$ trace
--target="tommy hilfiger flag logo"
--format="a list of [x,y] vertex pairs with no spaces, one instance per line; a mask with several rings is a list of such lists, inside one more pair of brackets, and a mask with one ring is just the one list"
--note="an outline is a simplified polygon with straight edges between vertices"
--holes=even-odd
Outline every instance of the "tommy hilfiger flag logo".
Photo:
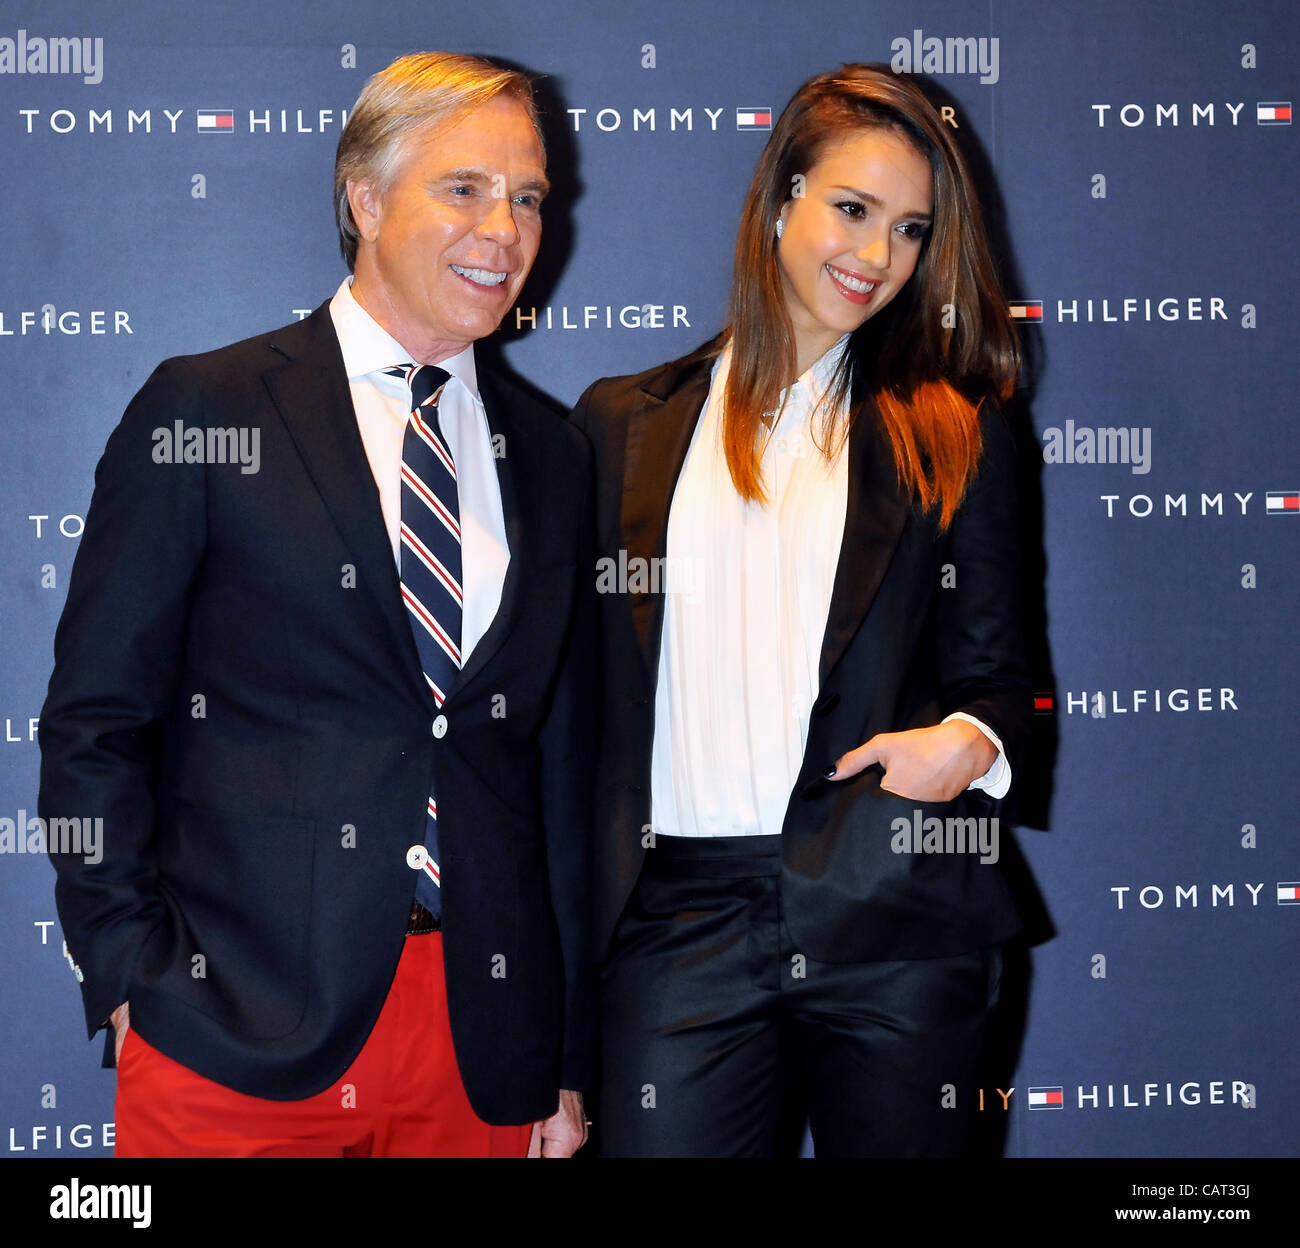
[[1277,905],[1300,905],[1300,882],[1283,882],[1277,884]]
[[736,108],[736,122],[737,130],[772,130],[772,110],[769,106],[765,108]]
[[1029,301],[1013,301],[1009,303],[1009,313],[1013,320],[1041,323],[1043,319],[1043,302],[1039,300],[1031,300]]
[[1290,100],[1283,102],[1261,102],[1257,104],[1257,125],[1290,125],[1292,121]]
[[197,110],[196,115],[198,133],[234,133],[234,110]]
[[1027,1089],[1028,1109],[1033,1110],[1063,1109],[1064,1103],[1063,1086],[1050,1086],[1046,1087],[1031,1087]]
[[1266,492],[1266,514],[1300,514],[1300,491]]
[[1054,701],[1052,693],[1034,693],[1033,710],[1034,714],[1039,715],[1051,714],[1054,709]]

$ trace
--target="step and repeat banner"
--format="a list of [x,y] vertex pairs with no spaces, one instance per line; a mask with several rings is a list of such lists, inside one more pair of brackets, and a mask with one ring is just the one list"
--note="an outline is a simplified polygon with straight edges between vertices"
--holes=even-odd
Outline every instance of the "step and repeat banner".
[[16,1158],[111,1153],[114,1079],[86,1039],[74,969],[63,945],[36,813],[39,715],[52,661],[52,643],[100,452],[127,402],[161,358],[214,348],[302,317],[331,295],[343,276],[330,195],[338,134],[367,76],[419,47],[475,52],[542,74],[552,180],[540,261],[498,338],[507,365],[565,406],[598,376],[637,371],[690,350],[721,328],[741,199],[775,118],[801,81],[847,60],[877,61],[929,79],[977,170],[1029,364],[1017,413],[1024,471],[1028,605],[1034,642],[1038,737],[1017,824],[998,849],[1022,899],[1031,938],[1008,962],[1002,1027],[978,1106],[984,1148],[1010,1156],[1273,1157],[1297,1152],[1300,894],[1295,708],[1300,459],[1295,431],[1297,151],[1291,104],[1300,58],[1300,16],[1293,0],[810,0],[664,0],[614,5],[595,0],[483,0],[471,5],[230,0],[208,5],[15,0],[0,15],[0,155],[8,261],[0,272],[0,576],[4,663],[0,678],[0,1155]]

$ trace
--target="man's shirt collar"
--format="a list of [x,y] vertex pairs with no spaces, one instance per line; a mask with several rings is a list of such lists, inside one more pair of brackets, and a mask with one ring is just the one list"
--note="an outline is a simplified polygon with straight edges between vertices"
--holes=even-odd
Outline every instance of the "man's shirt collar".
[[[348,378],[351,382],[373,373],[412,361],[410,353],[373,319],[353,296],[350,289],[353,278],[350,274],[340,285],[328,306],[339,342]],[[437,364],[462,383],[474,398],[480,398],[472,343],[459,353],[441,361]]]

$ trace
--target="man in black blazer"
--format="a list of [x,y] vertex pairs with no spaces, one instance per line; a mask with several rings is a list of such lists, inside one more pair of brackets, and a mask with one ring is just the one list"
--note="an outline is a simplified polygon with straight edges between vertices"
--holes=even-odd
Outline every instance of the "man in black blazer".
[[[1001,966],[999,947],[1022,926],[1000,868],[979,852],[915,852],[911,832],[901,853],[900,827],[969,818],[964,834],[998,813],[1000,804],[962,779],[928,801],[901,795],[925,765],[926,739],[909,731],[967,732],[967,724],[940,723],[955,714],[977,720],[996,735],[1013,774],[1023,766],[1032,705],[1019,610],[1016,456],[1006,420],[989,404],[983,414],[981,467],[947,533],[899,488],[891,448],[870,402],[849,430],[847,509],[803,759],[779,837],[749,838],[769,845],[786,946],[771,958],[770,978],[790,986],[792,1015],[820,965],[861,968],[861,1002],[871,1002],[879,980],[901,965],[948,960],[973,979],[971,1013],[945,1032],[939,1020],[927,1017],[905,1041],[914,1053],[926,1042],[936,1051],[917,1065],[932,1114],[905,1124],[916,1088],[901,1089],[901,1066],[885,1061],[879,1074],[860,1071],[849,1088],[830,1061],[806,1073],[821,1090],[819,1151],[857,1150],[876,1128],[849,1119],[867,1101],[889,1149],[942,1152],[959,1150],[965,1114],[941,1112],[941,1080],[952,1079],[968,1107],[985,1011],[995,1001]],[[679,1037],[713,1094],[712,1113],[680,1111],[658,1139],[660,1149],[752,1148],[750,1103],[762,1097],[743,1081],[719,1095],[711,1080],[761,1030],[752,1017],[723,1021],[729,987],[756,965],[756,936],[736,954],[711,882],[683,875],[666,841],[652,835],[651,761],[666,581],[647,574],[601,597],[605,722],[596,801],[596,948],[603,958],[622,948],[630,989],[606,981],[607,1033]],[[717,351],[707,349],[634,376],[598,381],[581,399],[572,417],[595,447],[597,481],[597,556],[609,567],[652,569],[667,556],[668,513],[706,399]],[[664,1002],[687,976],[671,973],[650,926],[671,913],[679,930],[696,924],[703,930],[691,980],[707,957],[719,964],[713,1001]],[[606,1061],[599,1114],[606,1127],[664,1110],[649,1099],[652,1062],[633,1045],[637,1069]],[[979,777],[998,755],[981,734],[968,730],[983,754],[972,773]],[[747,873],[728,859],[699,870],[718,879]],[[807,978],[791,985],[793,957],[808,963]],[[653,895],[636,891],[657,858]],[[912,1002],[890,1001],[903,1014]]]
[[[487,1129],[525,1123],[520,1140],[533,1155],[570,1155],[586,1139],[581,1096],[590,1076],[587,886],[589,770],[594,741],[590,454],[577,434],[502,378],[475,369],[472,342],[492,332],[515,299],[539,248],[546,165],[528,80],[473,58],[429,53],[402,58],[369,82],[341,138],[335,178],[341,240],[354,277],[305,321],[211,353],[165,361],[134,399],[104,452],[55,644],[55,667],[40,724],[42,815],[103,818],[101,861],[56,852],[58,908],[92,1034],[113,1020],[119,1064],[119,1153],[129,1119],[138,1151],[243,1152],[302,1153],[512,1151]],[[464,654],[444,701],[433,698],[399,581],[404,426],[412,405],[409,365],[446,365],[434,415],[455,461],[463,542]],[[412,903],[433,811],[441,863],[440,914]],[[467,1096],[475,1127],[455,1140],[401,1116],[455,1117]],[[182,1101],[227,1091],[226,1122],[184,1120]],[[154,1076],[179,1079],[185,1095],[164,1094]],[[416,1065],[398,1076],[398,1048]]]

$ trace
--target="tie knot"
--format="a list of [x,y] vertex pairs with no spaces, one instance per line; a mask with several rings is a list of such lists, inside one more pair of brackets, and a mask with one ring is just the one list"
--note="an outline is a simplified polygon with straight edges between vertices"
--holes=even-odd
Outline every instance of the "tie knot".
[[415,369],[409,381],[412,393],[412,409],[426,405],[450,379],[450,374],[445,370],[434,365],[425,365]]

